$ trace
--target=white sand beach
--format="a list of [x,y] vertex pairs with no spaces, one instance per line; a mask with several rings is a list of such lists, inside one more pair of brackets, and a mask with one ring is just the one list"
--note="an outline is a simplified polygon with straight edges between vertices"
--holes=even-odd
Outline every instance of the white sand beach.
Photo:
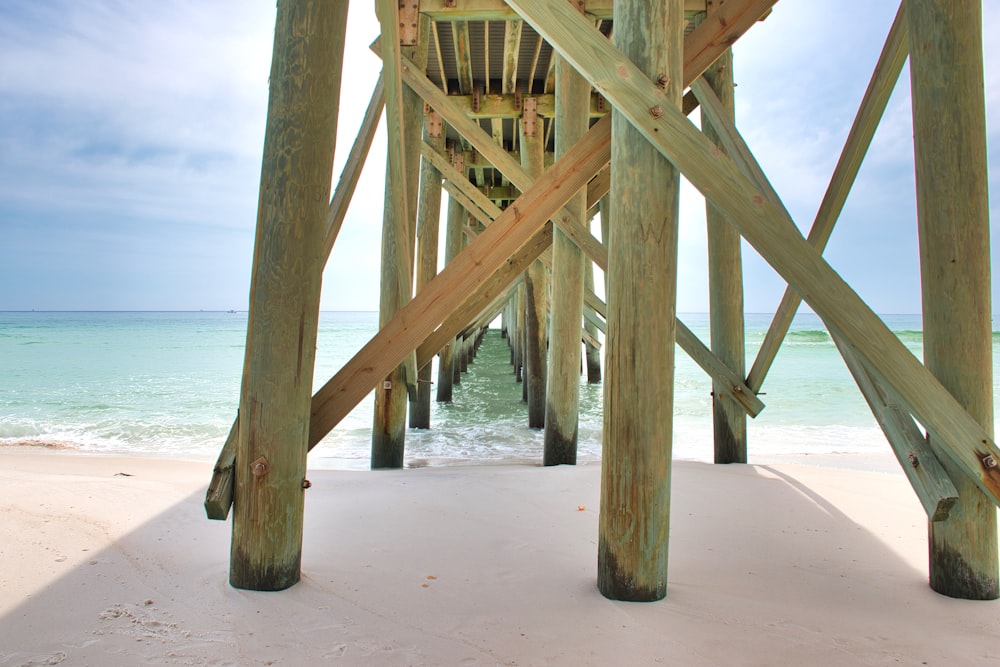
[[658,603],[622,603],[605,600],[595,588],[600,469],[597,464],[547,469],[526,465],[421,468],[387,472],[311,471],[307,501],[302,583],[282,593],[256,593],[232,589],[227,581],[230,524],[206,520],[201,506],[211,464],[78,455],[20,447],[0,449],[0,665],[511,665],[1000,665],[1000,602],[969,602],[940,597],[927,586],[925,517],[902,475],[787,464],[724,467],[678,461],[674,470],[668,598]]

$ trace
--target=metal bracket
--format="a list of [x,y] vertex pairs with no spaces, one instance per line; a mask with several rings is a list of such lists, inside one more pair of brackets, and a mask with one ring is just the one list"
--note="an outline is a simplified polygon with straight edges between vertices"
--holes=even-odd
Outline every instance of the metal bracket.
[[522,114],[522,125],[524,136],[529,137],[535,137],[537,134],[537,122],[538,118],[537,111],[537,98],[533,97],[527,97],[523,99]]
[[443,131],[443,125],[442,116],[432,109],[427,113],[426,120],[428,136],[431,138],[441,138]]
[[400,46],[417,46],[418,39],[419,0],[399,0],[398,4],[399,10],[399,20],[400,42]]
[[478,114],[480,110],[481,104],[481,93],[480,89],[478,85],[473,86],[472,94],[471,107],[473,113]]

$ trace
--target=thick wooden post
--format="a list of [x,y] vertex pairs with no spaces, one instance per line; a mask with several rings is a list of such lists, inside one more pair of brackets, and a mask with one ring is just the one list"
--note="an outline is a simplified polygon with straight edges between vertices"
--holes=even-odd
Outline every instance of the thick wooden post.
[[[584,279],[585,262],[589,261],[582,250],[557,226],[553,235],[552,268],[552,305],[547,385],[543,465],[575,464],[577,452],[580,369],[581,363]],[[555,141],[557,158],[586,133],[589,126],[590,84],[561,57],[556,57],[556,114]],[[585,189],[573,196],[564,208],[566,215],[584,226],[587,194]]]
[[270,92],[263,157],[250,298],[248,330],[238,423],[230,577],[232,587],[254,590],[282,590],[296,583],[300,578],[304,501],[304,488],[322,271],[325,259],[323,249],[333,164],[348,3],[329,3],[318,0],[286,0],[278,4],[270,82]]
[[[528,409],[528,424],[530,428],[543,428],[545,424],[547,373],[548,319],[548,303],[549,279],[547,269],[540,260],[535,260],[525,274],[525,325],[526,345],[524,351],[524,371],[525,393]],[[537,119],[532,130],[525,131],[525,122],[521,122],[520,144],[522,165],[529,174],[536,178],[542,175],[544,168],[544,136],[541,119]]]
[[[611,218],[609,249],[604,430],[598,563],[598,588],[607,598],[647,602],[666,596],[669,523],[675,333],[679,182],[679,172],[614,108],[612,114]],[[680,108],[683,83],[683,0],[621,0],[614,2],[614,44],[648,76],[662,82],[668,98]]]
[[[403,86],[398,102],[402,110],[390,108],[393,97],[387,94],[387,114],[401,114],[402,126],[398,135],[393,132],[393,122],[388,123],[388,142],[401,142],[403,150],[396,152],[405,161],[396,167],[391,163],[394,152],[390,146],[385,183],[386,192],[383,219],[382,256],[380,299],[380,327],[384,326],[412,298],[417,207],[419,186],[420,144],[423,101],[410,87]],[[407,377],[405,365],[400,365],[376,387],[372,437],[371,469],[401,468],[403,464],[408,397],[407,382],[415,383],[417,378]],[[402,47],[403,55],[413,58],[421,71],[426,64],[429,23],[422,21],[419,43],[424,47]],[[379,9],[387,14],[379,17],[383,25],[383,38],[397,34],[387,23],[395,20],[390,11],[392,4],[386,1]],[[393,176],[403,174],[403,183],[399,183]],[[392,191],[405,186],[403,194]],[[385,68],[396,67],[395,63],[387,63]],[[400,208],[401,198],[405,198],[405,204]]]
[[[911,61],[911,77],[923,299],[924,360],[928,368],[990,434],[993,428],[992,356],[988,187],[982,45],[981,3],[973,0],[907,0]],[[971,599],[998,598],[998,543],[996,513],[993,503],[943,452],[939,456],[960,494],[948,520],[929,524],[930,586],[948,596]]]
[[[726,216],[710,202],[706,202],[708,241],[711,350],[739,376],[745,377],[743,291],[740,235],[730,224]],[[740,405],[730,398],[728,390],[713,382],[714,459],[716,463],[747,463],[747,432],[746,413]],[[735,99],[732,68],[733,64],[732,50],[728,50],[703,75],[718,97],[730,120],[735,119]],[[718,134],[709,120],[703,117],[703,131],[709,139],[718,144]]]
[[[440,353],[436,397],[437,402],[452,402],[456,374],[454,370],[459,342],[453,339]],[[449,197],[447,213],[445,252],[445,261],[446,265],[454,260],[461,250],[463,233],[462,227],[465,216],[462,206],[454,198]]]
[[[426,158],[421,163],[417,220],[417,250],[416,291],[420,291],[437,274],[437,267],[441,202],[441,174]],[[419,370],[416,400],[411,402],[409,424],[411,428],[430,428],[430,409],[432,364],[428,363]],[[440,153],[445,149],[444,129],[440,116],[431,110],[424,119],[424,141]]]
[[[586,364],[588,383],[600,383],[602,375],[602,367],[600,353],[600,349],[597,345],[587,342],[585,346],[586,354]],[[585,272],[584,287],[585,291],[593,292],[595,279],[594,274],[594,263],[588,258],[585,265]],[[586,319],[584,328],[589,335],[594,339],[598,339],[598,326],[589,320]]]

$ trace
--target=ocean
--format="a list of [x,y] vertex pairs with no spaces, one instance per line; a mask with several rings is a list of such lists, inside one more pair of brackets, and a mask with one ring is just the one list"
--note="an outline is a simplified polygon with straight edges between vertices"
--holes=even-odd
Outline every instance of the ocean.
[[[215,459],[237,412],[247,319],[246,312],[0,312],[0,445],[39,444],[81,452],[204,460]],[[750,460],[765,461],[806,454],[884,454],[890,450],[818,317],[799,313],[763,387],[764,411],[748,425]],[[509,351],[498,330],[492,328],[450,404],[432,403],[431,430],[408,430],[405,457],[408,466],[542,461],[543,433],[527,427],[526,408],[509,362]],[[678,348],[676,366],[674,457],[710,461],[712,457],[711,381],[699,368]],[[377,331],[376,312],[323,312],[320,319],[315,384],[318,389]],[[368,469],[373,403],[370,395],[309,456],[313,468]],[[578,459],[582,462],[601,459],[602,387],[582,380]],[[920,315],[891,315],[883,319],[913,353],[921,356]],[[746,317],[748,369],[772,317],[751,313]],[[682,313],[681,318],[707,344],[708,315]],[[994,378],[1000,378],[996,364],[999,336],[994,335]]]

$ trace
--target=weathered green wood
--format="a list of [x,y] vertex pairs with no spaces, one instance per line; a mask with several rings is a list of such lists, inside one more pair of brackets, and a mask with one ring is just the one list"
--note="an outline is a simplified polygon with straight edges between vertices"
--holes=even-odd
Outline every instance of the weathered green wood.
[[213,475],[206,493],[204,505],[208,519],[226,521],[233,502],[233,494],[234,472],[239,432],[239,421],[238,415],[225,441],[221,452],[214,467]]
[[[766,406],[753,391],[746,385],[741,376],[736,374],[718,357],[688,328],[684,322],[678,319],[676,333],[676,344],[709,375],[718,391],[725,393],[727,397],[739,404],[749,416],[756,417]],[[584,303],[602,316],[606,317],[607,305],[591,291],[587,290],[584,295]]]
[[[601,382],[602,374],[602,365],[600,353],[600,342],[598,336],[598,326],[591,316],[595,314],[592,309],[587,308],[584,312],[585,323],[584,327],[587,335],[591,340],[586,341],[586,364],[588,383],[595,384]],[[585,267],[584,289],[592,293],[594,289],[594,262],[588,258]]]
[[375,86],[360,129],[350,151],[330,204],[324,243],[324,258],[328,261],[354,193],[376,132],[385,101],[384,77],[380,74]]
[[[452,402],[455,375],[454,368],[457,346],[454,332],[433,351],[440,350],[436,397],[436,402]],[[461,251],[462,247],[462,225],[464,217],[461,205],[450,197],[447,212],[445,254],[445,267],[452,263]],[[420,365],[420,356],[418,352],[418,365]]]
[[[401,82],[401,59],[405,53],[419,58],[413,65],[423,70],[426,64],[429,25],[425,19],[421,21],[417,47],[399,47],[398,4],[392,0],[377,0],[376,7],[382,27],[382,44],[393,44],[394,59],[383,59],[383,75],[386,79],[386,109],[388,142],[385,205],[383,215],[382,253],[379,320],[381,325],[390,320],[412,297],[416,235],[416,216],[419,186],[419,152],[423,105],[418,96]],[[371,465],[373,469],[402,468],[404,457],[407,408],[411,394],[415,395],[419,377],[414,354],[404,357],[405,365],[392,370],[375,388],[372,432]]]
[[832,332],[832,337],[894,453],[930,520],[942,521],[948,518],[951,509],[958,499],[958,492],[920,430],[909,415],[888,395],[879,382],[858,356],[836,333]]
[[[994,422],[993,407],[990,234],[983,63],[981,3],[976,1],[907,0],[917,196],[923,302],[923,349],[925,365],[990,436]],[[1000,597],[996,508],[947,457],[940,457],[959,491],[959,500],[947,521],[929,523],[930,585],[936,591],[947,596],[970,599],[995,599]],[[997,455],[978,443],[975,448],[983,472],[1000,478]],[[929,445],[937,451],[950,450],[954,443],[932,432]]]
[[517,89],[517,76],[520,48],[520,43],[523,25],[523,21],[517,20],[507,20],[505,24],[504,45],[504,57],[501,84],[501,92],[505,95],[513,94]]
[[[441,204],[441,172],[425,157],[421,162],[417,223],[418,257],[416,276],[416,292],[422,290],[437,273]],[[432,369],[430,364],[418,365],[417,400],[411,402],[409,412],[409,427],[430,429]],[[445,149],[445,135],[439,118],[432,110],[425,119],[423,145],[436,154]],[[433,136],[429,129],[432,125],[442,129]]]
[[[843,208],[908,55],[908,43],[904,1],[895,18],[827,189],[808,234],[809,242],[822,253]],[[759,391],[793,320],[802,297],[790,287],[785,292],[747,377],[747,384],[755,391]]]
[[[551,320],[549,340],[547,390],[545,398],[543,465],[575,464],[577,457],[580,371],[582,346],[581,337],[585,265],[588,261],[582,249],[558,226],[553,237],[551,284]],[[589,120],[586,109],[592,87],[561,58],[555,57],[557,114],[555,136],[555,155],[560,156],[587,132]],[[563,217],[589,233],[585,226],[587,191],[582,189],[567,204],[562,211]]]
[[[461,173],[449,163],[441,148],[435,148],[424,142],[421,154],[448,182],[451,190],[461,193],[471,205],[466,207],[475,217],[487,224],[500,215],[501,210],[498,206],[477,188]],[[486,219],[480,218],[471,208],[477,208],[484,214]]]
[[571,195],[584,186],[610,159],[610,117],[596,122],[587,135],[540,177],[531,188],[486,229],[452,262],[402,309],[335,375],[314,396],[310,435],[311,442],[316,443],[349,413],[382,377],[412,350],[416,349],[440,324],[445,318],[470,297],[476,286],[496,272],[518,249],[524,246],[565,203]]
[[[740,377],[745,376],[744,310],[741,241],[738,231],[730,225],[727,217],[710,202],[706,200],[706,215],[709,280],[710,338],[712,352]],[[728,397],[724,387],[713,382],[714,463],[746,463],[748,459],[746,415],[742,407]],[[735,100],[733,76],[733,56],[731,48],[704,72],[703,78],[717,96],[721,112],[725,114],[731,122],[735,120]],[[702,129],[708,139],[717,143],[718,134],[711,119],[705,116],[703,107]]]
[[[613,126],[611,192],[613,224],[608,241],[608,301],[603,443],[598,555],[598,589],[610,599],[637,601],[659,600],[666,595],[670,504],[678,221],[679,173],[615,108],[612,113]],[[614,43],[643,73],[667,79],[661,103],[679,107],[682,94],[683,21],[681,0],[634,0],[615,3]]]
[[464,94],[471,94],[473,89],[473,73],[472,68],[470,36],[468,22],[464,21],[457,21],[452,23],[454,56],[458,73],[459,91]]
[[971,417],[940,382],[909,352],[881,320],[803,238],[792,220],[739,171],[733,161],[715,148],[680,112],[667,104],[662,90],[611,46],[606,39],[560,3],[542,5],[533,0],[508,0],[537,29],[602,92],[659,151],[679,167],[691,183],[726,213],[742,235],[783,278],[802,294],[807,304],[837,329],[900,397],[906,408],[928,431],[945,443],[945,451],[996,503],[1000,503],[1000,470],[989,464],[1000,456],[992,435]]
[[[460,20],[469,21],[515,20],[519,16],[502,0],[421,0],[420,10],[438,21],[444,22]],[[583,11],[595,18],[612,19],[612,0],[583,0]],[[704,12],[706,5],[705,0],[684,0],[685,13]]]
[[233,522],[229,581],[233,587],[254,590],[282,590],[300,579],[306,460],[323,261],[322,253],[330,195],[348,3],[328,3],[317,0],[289,0],[278,5],[270,81],[270,93],[263,153],[247,337],[234,469]]
[[[523,395],[527,403],[529,428],[543,428],[546,424],[547,353],[549,338],[549,278],[548,271],[541,261],[536,260],[528,268],[525,274],[525,323],[526,345],[524,350]],[[523,170],[530,176],[538,177],[544,172],[544,145],[540,126],[534,135],[526,136],[522,122],[519,137]]]

